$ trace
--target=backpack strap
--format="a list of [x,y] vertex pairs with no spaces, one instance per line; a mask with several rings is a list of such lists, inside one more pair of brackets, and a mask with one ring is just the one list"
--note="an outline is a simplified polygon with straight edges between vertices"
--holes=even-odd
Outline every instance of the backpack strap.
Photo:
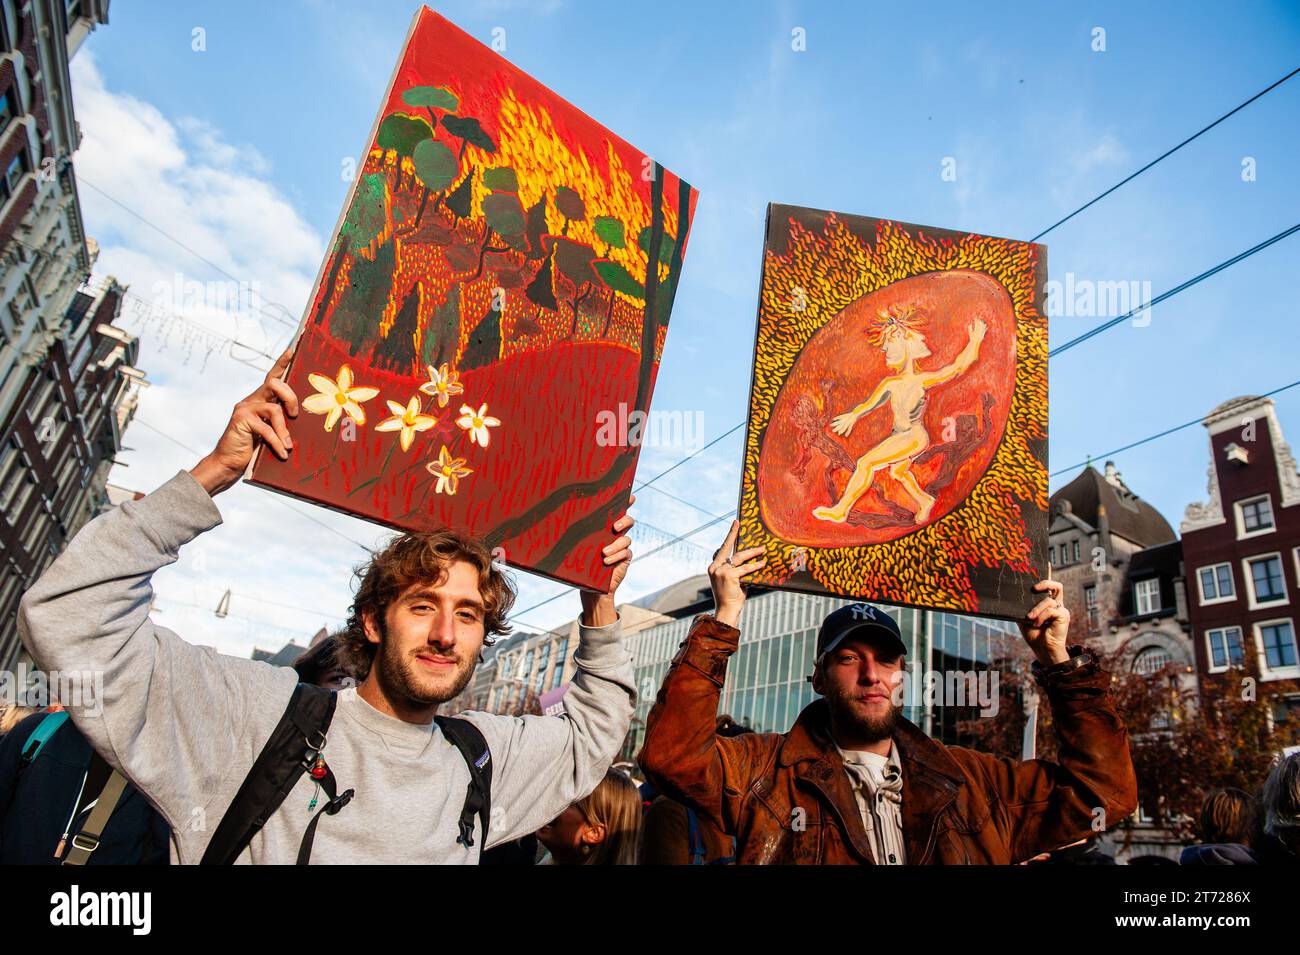
[[699,824],[698,818],[694,810],[690,806],[686,807],[688,827],[688,847],[692,865],[703,865],[705,854],[702,835]]
[[[223,816],[202,857],[201,864],[233,864],[270,817],[279,807],[302,775],[310,769],[318,754],[325,748],[326,736],[336,705],[336,693],[301,682],[294,690],[286,709]],[[329,774],[329,784],[330,806],[337,801],[333,793],[333,776]],[[310,840],[304,837],[308,855],[310,851]],[[352,793],[350,789],[345,795],[350,800]],[[314,823],[309,829],[309,834],[314,833]],[[334,811],[346,804],[345,799]]]
[[69,719],[68,711],[60,711],[53,713],[47,713],[33,731],[24,745],[19,764],[20,771],[33,762],[53,735]]
[[[100,791],[86,822],[71,839],[71,845],[62,863],[66,865],[84,865],[89,862],[92,854],[99,846],[101,838],[112,814],[123,796],[128,784],[126,779],[119,771],[111,770],[106,783]],[[104,762],[96,753],[91,759]]]
[[331,770],[326,765],[324,775],[317,781],[328,797],[327,802],[315,812],[304,833],[295,865],[309,865],[316,829],[322,814],[334,815],[350,802],[355,790],[349,789],[338,796],[336,780]]
[[459,820],[459,834],[457,842],[467,847],[473,847],[473,825],[476,814],[481,822],[483,847],[486,846],[489,828],[492,767],[489,750],[485,739],[479,729],[470,722],[461,718],[435,716],[435,720],[442,731],[461,753],[469,769],[470,777],[465,800]]

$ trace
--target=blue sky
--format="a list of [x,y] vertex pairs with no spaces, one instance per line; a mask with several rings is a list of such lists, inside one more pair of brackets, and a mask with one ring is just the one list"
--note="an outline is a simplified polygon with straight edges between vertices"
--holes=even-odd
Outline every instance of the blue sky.
[[[1025,239],[1300,64],[1300,5],[1295,3],[1195,4],[1093,4],[677,3],[646,5],[488,2],[433,7],[486,43],[503,28],[508,58],[699,188],[701,194],[654,405],[703,413],[705,437],[721,434],[745,416],[765,204],[778,201]],[[230,3],[199,11],[178,5],[116,3],[73,66],[75,105],[87,139],[77,160],[78,174],[299,315],[347,190],[340,168],[363,147],[415,4]],[[1229,397],[1270,389],[1298,378],[1294,334],[1299,234],[1153,309],[1149,326],[1121,325],[1051,362],[1051,467],[1055,470],[1202,414]],[[1154,295],[1300,221],[1300,81],[1298,76],[1046,238],[1052,279],[1147,282]],[[365,553],[244,488],[218,500],[228,521],[211,565],[159,575],[159,601],[187,636],[237,652],[330,622],[345,613],[347,566]],[[141,363],[155,383],[142,400],[140,416],[196,449],[211,447],[234,401],[251,388],[252,369],[216,356],[199,376],[146,328]],[[104,246],[100,266],[146,296],[161,277],[221,278],[89,188],[82,188],[87,228]],[[1185,506],[1205,494],[1206,438],[1195,428],[1116,457],[1127,483],[1177,525]],[[663,480],[662,487],[718,515],[736,506],[741,438],[738,432]],[[147,490],[193,460],[174,443],[134,426],[114,482]],[[709,530],[698,552],[674,552],[635,568],[625,588],[628,598],[700,571],[719,534]],[[702,513],[647,490],[635,513],[658,529],[685,530],[708,520]],[[250,597],[242,625],[202,612],[226,586]],[[206,311],[192,319],[261,342],[256,322]],[[1051,339],[1056,346],[1110,316],[1054,317]],[[1277,398],[1282,425],[1300,438],[1300,387]],[[527,615],[530,624],[555,625],[577,608],[569,596]],[[684,454],[667,448],[644,451],[638,476],[652,476]],[[521,609],[562,589],[521,574]],[[339,532],[373,542],[377,528],[325,514]],[[272,599],[320,609],[332,619],[274,606]],[[237,558],[251,544],[267,565],[254,569]],[[263,542],[263,514],[286,525]],[[1256,180],[1242,181],[1245,157],[1254,158]],[[940,176],[947,157],[956,161],[956,181]],[[268,349],[290,331],[271,324]],[[1092,49],[1097,27],[1105,29],[1105,52]],[[806,50],[791,49],[794,29],[802,28]],[[194,28],[202,28],[205,51],[192,50]],[[311,559],[290,556],[307,541]]]

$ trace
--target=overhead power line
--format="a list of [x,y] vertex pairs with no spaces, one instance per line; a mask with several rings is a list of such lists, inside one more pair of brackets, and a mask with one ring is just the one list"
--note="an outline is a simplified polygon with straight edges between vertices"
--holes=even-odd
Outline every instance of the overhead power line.
[[[375,554],[373,549],[327,524],[308,513],[298,509],[282,496],[277,494],[272,494],[269,499],[274,501],[287,508],[302,517],[320,526],[343,539],[360,547],[368,553]],[[198,459],[203,457],[205,453],[193,448],[176,438],[137,416],[132,419],[132,423],[140,424],[192,454]]]
[[1243,102],[1156,158],[1037,234],[1027,241],[1034,242],[1139,176],[1233,115],[1300,73],[1299,67]]
[[1152,299],[1152,300],[1105,322],[1077,337],[1049,351],[1049,359],[1080,344],[1139,313],[1189,288],[1231,266],[1263,250],[1300,230],[1300,222],[1251,248],[1228,259]]
[[648,487],[660,479],[699,455],[745,425],[742,421],[706,444],[701,448],[682,459],[663,471],[633,488],[633,493],[643,488]]
[[[1136,441],[1091,457],[1086,460],[1052,472],[1049,476],[1053,477],[1087,465],[1094,458],[1105,458],[1143,445],[1198,424],[1204,422],[1204,414],[1186,422],[1166,429]],[[1300,379],[1274,389],[1258,396],[1260,398],[1267,398],[1300,385]]]
[[[717,517],[688,531],[649,551],[645,554],[637,556],[637,560],[643,560],[667,548],[671,547],[720,522],[730,519],[737,513],[733,510],[726,514]],[[537,626],[517,619],[568,594],[575,588],[570,587],[563,591],[510,615],[512,620],[532,626]]]
[[[258,347],[219,332],[144,297],[124,286],[119,290],[122,297],[138,303],[141,309],[147,308],[151,311],[165,316],[168,322],[178,322],[193,328],[200,334],[252,352],[256,356],[267,358],[274,362],[278,356],[269,354]],[[13,236],[11,241],[52,262],[62,262],[76,260],[75,253],[56,255]],[[102,280],[96,283],[86,282],[83,287],[100,290],[106,286]],[[232,353],[228,356],[233,360],[257,368],[252,363],[236,356]],[[134,312],[135,317],[140,318],[138,312]],[[258,369],[264,372],[269,369]]]
[[[76,177],[78,184],[87,186],[182,249],[238,284],[241,280],[225,269],[152,222],[100,188],[91,183],[78,173]],[[296,324],[273,314],[266,316],[285,325],[296,328]]]
[[[1233,115],[1300,73],[1300,68],[1296,68],[1227,112],[1072,212],[1035,235],[1029,241],[1036,241],[1064,223],[1139,176]],[[1171,297],[1277,242],[1300,229],[1297,225],[1175,287],[1143,306],[1118,317],[1049,352],[1049,357],[1061,353],[1122,322],[1139,312]],[[637,489],[648,487],[669,473],[705,451],[724,438],[744,426],[743,420],[702,448],[641,484]],[[689,502],[682,501],[705,512],[709,512]]]

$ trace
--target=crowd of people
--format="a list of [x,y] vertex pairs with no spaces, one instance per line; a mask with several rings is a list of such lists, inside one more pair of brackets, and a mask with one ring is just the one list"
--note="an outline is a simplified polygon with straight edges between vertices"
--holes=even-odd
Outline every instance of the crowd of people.
[[[87,525],[20,601],[19,632],[35,663],[46,671],[90,671],[102,675],[105,692],[95,708],[76,705],[0,715],[0,862],[91,864],[209,863],[630,864],[1004,864],[1097,861],[1096,833],[1113,830],[1137,808],[1137,784],[1125,729],[1096,656],[1069,640],[1070,615],[1056,580],[1038,582],[1039,601],[1019,624],[1057,736],[1059,759],[1015,761],[937,742],[903,717],[895,691],[906,672],[906,648],[895,620],[867,604],[846,605],[827,616],[818,632],[811,679],[817,695],[786,733],[756,733],[717,713],[729,659],[739,646],[745,578],[764,565],[761,548],[738,549],[735,523],[708,566],[715,611],[698,616],[657,693],[636,766],[615,766],[636,702],[631,655],[623,642],[615,595],[632,561],[629,515],[612,520],[603,557],[612,574],[608,592],[581,591],[575,671],[559,715],[441,714],[438,709],[465,690],[488,640],[505,632],[516,591],[482,542],[447,530],[399,535],[360,569],[347,625],[287,668],[223,655],[190,643],[151,619],[152,576],[193,539],[222,522],[213,499],[240,479],[258,443],[286,457],[299,400],[282,380],[287,352],[255,393],[239,403],[214,451],[143,499],[125,502]],[[1293,864],[1300,860],[1300,753],[1278,760],[1260,794],[1221,789],[1207,794],[1199,844],[1183,853],[1183,864]]]
[[[591,793],[575,802],[538,831],[484,851],[480,865],[735,865],[737,839],[684,803],[663,794],[650,781],[639,781],[635,766],[613,765]],[[87,780],[92,774],[93,751],[75,727],[63,720],[40,761],[24,757],[41,722],[63,709],[56,703],[42,710],[11,705],[0,711],[0,864],[57,864],[67,857],[69,833],[83,825],[90,810],[83,805]],[[1277,761],[1261,789],[1253,795],[1235,787],[1219,787],[1207,793],[1197,820],[1198,840],[1182,849],[1181,858],[1148,855],[1132,858],[1129,864],[1234,865],[1300,864],[1300,753]],[[167,823],[137,791],[128,790],[100,839],[95,864],[168,864]],[[301,680],[334,687],[351,679],[337,663],[336,637],[330,636],[292,664]],[[1094,836],[1029,859],[1024,864],[1115,864]],[[728,738],[754,732],[726,715],[717,718],[716,734]]]

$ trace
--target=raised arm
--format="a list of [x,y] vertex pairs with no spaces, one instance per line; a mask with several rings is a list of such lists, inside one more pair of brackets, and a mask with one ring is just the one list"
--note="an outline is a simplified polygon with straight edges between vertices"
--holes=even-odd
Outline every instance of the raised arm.
[[1020,628],[1035,659],[1035,677],[1047,696],[1058,741],[1058,761],[999,759],[985,755],[978,756],[1003,813],[1014,861],[1021,861],[1113,827],[1135,810],[1137,803],[1136,779],[1124,727],[1109,691],[1110,678],[1082,646],[1067,647],[1070,613],[1061,602],[1061,584],[1044,579],[1033,589],[1048,594],[1030,611]]
[[24,644],[42,670],[81,674],[99,692],[64,702],[76,726],[108,762],[120,771],[159,809],[172,827],[216,824],[205,817],[218,781],[251,765],[250,744],[242,734],[257,731],[265,714],[282,712],[296,681],[292,672],[192,645],[150,618],[153,573],[176,560],[181,547],[222,522],[211,496],[238,480],[260,439],[282,454],[287,437],[283,414],[298,412],[293,393],[276,376],[286,368],[291,354],[286,352],[255,393],[239,403],[216,449],[191,472],[182,471],[144,499],[126,502],[87,524],[19,602],[18,629]]
[[978,358],[980,347],[987,331],[987,324],[980,319],[974,319],[968,329],[968,342],[952,363],[933,372],[922,374],[922,383],[926,388],[954,379],[970,368]]
[[583,591],[575,676],[564,698],[563,715],[510,717],[479,713],[463,714],[484,733],[494,762],[490,830],[485,849],[530,833],[555,819],[566,808],[592,792],[614,760],[626,738],[636,701],[631,654],[621,640],[621,623],[616,609],[615,593],[631,562],[630,538],[625,533],[635,522],[626,514],[612,525],[618,537],[602,551],[605,564],[615,567],[607,593]]
[[728,658],[736,651],[741,633],[737,627],[744,598],[740,578],[764,566],[761,546],[733,553],[740,525],[735,521],[709,568],[717,613],[698,617],[673,662],[648,717],[646,739],[639,760],[650,781],[670,796],[688,804],[727,833],[734,835],[744,795],[773,752],[777,736],[751,733],[729,738],[716,735],[718,700],[724,683]]
[[238,749],[251,715],[266,705],[283,709],[296,681],[290,671],[218,654],[214,649],[194,646],[150,618],[153,573],[176,560],[180,547],[222,521],[209,496],[188,472],[183,471],[140,501],[129,501],[91,521],[21,599],[18,616],[19,636],[43,671],[79,675],[82,684],[103,690],[64,702],[76,726],[103,757],[146,795],[174,828],[216,823],[205,819],[212,793],[226,774],[252,764]]
[[[1069,662],[1041,670],[1038,678],[1049,703],[1058,746],[1058,761],[1034,760],[1019,761],[952,749],[954,756],[977,762],[994,795],[995,812],[1001,811],[1015,863],[1113,828],[1133,812],[1137,804],[1136,779],[1128,745],[1128,736],[1109,692],[1110,677],[1094,660],[1076,668],[1074,656]],[[1087,651],[1073,646],[1076,656]]]

